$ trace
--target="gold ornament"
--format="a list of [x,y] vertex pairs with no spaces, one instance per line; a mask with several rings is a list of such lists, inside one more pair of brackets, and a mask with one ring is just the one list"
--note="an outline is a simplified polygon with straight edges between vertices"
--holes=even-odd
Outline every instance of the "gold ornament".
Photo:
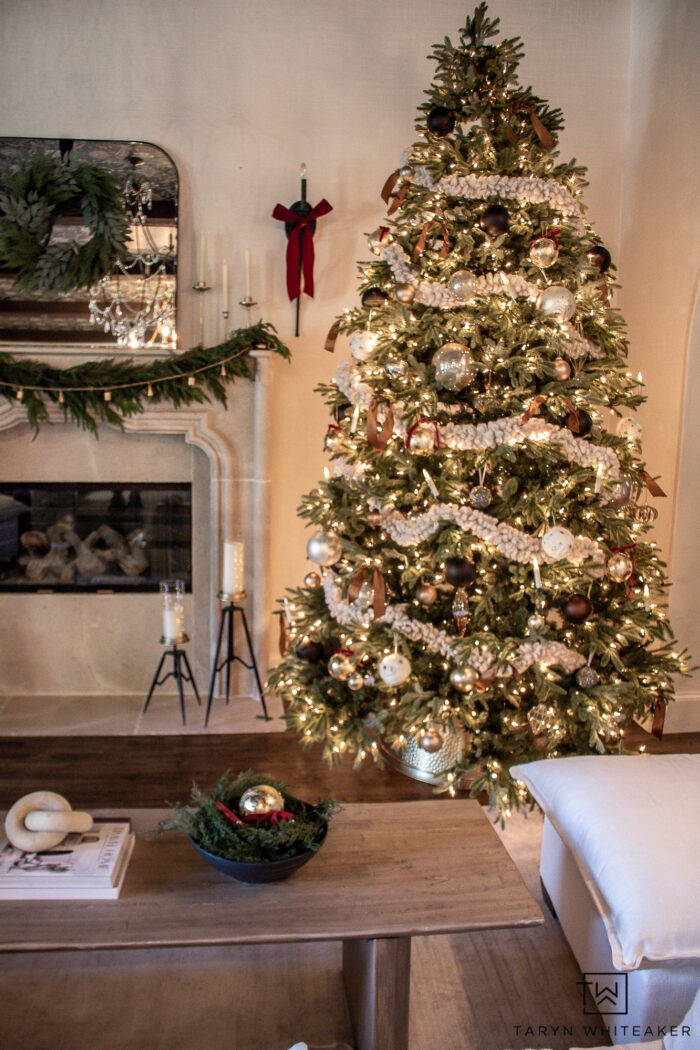
[[321,583],[321,577],[316,571],[309,571],[304,578],[304,583],[308,588],[315,589],[319,587]]
[[416,289],[411,283],[406,282],[397,285],[395,291],[396,299],[403,304],[407,305],[413,302],[416,294]]
[[428,727],[421,732],[418,737],[418,745],[424,751],[431,754],[438,752],[443,747],[443,738],[435,723],[431,723]]
[[378,227],[368,238],[368,245],[369,249],[375,256],[381,256],[383,249],[391,243],[393,239],[392,235],[386,227]]
[[565,381],[569,379],[571,375],[571,366],[563,357],[557,357],[554,362],[554,374],[556,379],[560,381]]
[[466,665],[463,667],[453,669],[450,676],[450,682],[455,689],[461,693],[466,693],[473,689],[479,678],[478,672],[472,666]]
[[431,584],[422,583],[416,590],[416,599],[422,604],[426,606],[430,606],[437,600],[438,594],[437,589]]
[[534,264],[542,269],[548,268],[557,260],[559,252],[557,245],[551,237],[541,237],[534,240],[530,246],[530,259]]
[[339,651],[333,654],[330,659],[328,665],[329,674],[335,679],[339,681],[347,681],[353,674],[355,670],[353,662],[347,654]]
[[269,785],[262,784],[247,789],[240,798],[238,806],[241,815],[262,815],[284,809],[284,799],[281,793],[275,788]]
[[556,723],[556,715],[554,709],[544,704],[538,704],[531,709],[527,714],[527,718],[533,735],[537,736],[541,736],[549,733]]
[[466,590],[462,587],[457,587],[452,605],[452,612],[460,637],[464,636],[469,622],[470,614],[468,596]]
[[623,552],[617,552],[610,557],[607,562],[607,573],[614,582],[621,583],[629,579],[633,571],[633,563],[631,558]]
[[347,680],[347,685],[350,690],[357,691],[363,687],[365,683],[363,676],[359,673],[353,673]]

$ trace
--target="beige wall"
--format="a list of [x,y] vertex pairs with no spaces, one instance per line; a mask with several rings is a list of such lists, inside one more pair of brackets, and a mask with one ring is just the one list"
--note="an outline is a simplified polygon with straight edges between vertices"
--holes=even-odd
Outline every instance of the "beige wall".
[[[417,0],[269,0],[265,4],[237,0],[7,0],[0,8],[0,35],[4,42],[0,88],[3,134],[149,139],[171,152],[181,174],[181,254],[180,330],[184,346],[193,339],[196,306],[191,286],[196,231],[206,229],[217,268],[225,254],[232,266],[235,300],[243,294],[241,252],[248,245],[253,253],[253,291],[264,317],[272,321],[293,350],[293,364],[276,363],[272,405],[272,499],[270,560],[274,592],[297,583],[305,571],[304,528],[294,514],[300,497],[321,475],[326,414],[312,387],[331,376],[345,348],[332,358],[321,349],[329,322],[355,298],[355,261],[367,255],[363,233],[376,227],[383,213],[378,189],[413,136],[414,113],[433,70],[425,55],[444,34],[455,34],[471,4]],[[501,17],[507,35],[523,35],[527,49],[521,79],[564,110],[567,126],[561,141],[562,154],[588,164],[591,185],[587,197],[591,220],[622,266],[621,279],[636,282],[637,252],[621,249],[621,236],[631,236],[630,221],[621,222],[624,172],[626,201],[642,201],[647,191],[634,185],[632,152],[625,167],[625,128],[644,123],[639,99],[656,97],[653,83],[641,89],[635,76],[628,99],[630,28],[651,48],[657,32],[651,20],[642,34],[636,4],[622,0],[496,0],[490,10]],[[292,307],[284,298],[284,236],[269,214],[277,201],[288,204],[297,197],[300,161],[308,163],[310,200],[326,196],[335,210],[318,225],[316,301],[302,304],[302,338],[292,338]],[[218,291],[208,296],[208,338],[215,337]],[[687,241],[677,225],[666,237],[682,257]],[[660,241],[666,222],[656,213],[644,220]],[[663,450],[660,466],[667,478],[676,453]],[[683,20],[682,3],[650,4],[655,11],[673,8]],[[657,75],[656,67],[638,71],[643,83]],[[634,317],[632,330],[643,337],[645,324]],[[663,439],[673,449],[678,426]],[[245,323],[242,309],[232,317],[236,326]],[[627,310],[643,309],[642,294]],[[687,39],[681,24],[675,38]],[[639,50],[632,60],[644,65]]]

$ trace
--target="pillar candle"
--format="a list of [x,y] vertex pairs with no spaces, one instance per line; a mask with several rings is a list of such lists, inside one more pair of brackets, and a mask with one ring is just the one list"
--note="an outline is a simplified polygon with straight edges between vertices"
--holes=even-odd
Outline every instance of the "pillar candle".
[[241,594],[244,590],[244,543],[239,541],[224,541],[222,580],[222,591],[226,594]]
[[168,641],[173,641],[180,636],[180,632],[178,628],[178,619],[182,619],[178,615],[178,610],[175,608],[163,608],[163,636]]

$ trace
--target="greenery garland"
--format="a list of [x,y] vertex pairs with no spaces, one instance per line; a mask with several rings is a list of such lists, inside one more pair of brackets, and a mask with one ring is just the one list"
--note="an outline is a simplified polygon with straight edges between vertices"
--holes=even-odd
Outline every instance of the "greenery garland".
[[252,349],[270,350],[288,359],[291,352],[278,338],[272,325],[261,321],[252,326],[232,332],[224,342],[208,348],[198,346],[184,353],[140,364],[118,359],[85,362],[65,369],[55,368],[33,359],[22,359],[0,352],[0,393],[13,404],[22,403],[26,409],[28,421],[37,432],[41,423],[50,421],[46,399],[62,408],[65,421],[72,420],[81,427],[96,434],[99,421],[123,427],[123,418],[143,413],[145,403],[171,402],[175,407],[215,399],[226,407],[226,383],[237,377],[254,379],[250,357]]
[[[122,201],[120,184],[111,173],[88,163],[66,164],[50,153],[39,153],[17,168],[7,182],[7,189],[0,197],[0,264],[16,272],[15,282],[21,289],[55,295],[76,289],[89,288],[112,272],[117,261],[125,252],[130,222]],[[84,245],[74,241],[50,243],[54,225],[59,216],[81,214],[91,236]]]

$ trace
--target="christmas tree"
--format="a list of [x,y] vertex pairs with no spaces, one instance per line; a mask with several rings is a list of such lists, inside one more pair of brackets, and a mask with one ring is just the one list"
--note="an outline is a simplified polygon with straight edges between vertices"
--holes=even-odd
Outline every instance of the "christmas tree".
[[516,81],[522,46],[518,38],[493,42],[498,25],[480,4],[453,46],[448,38],[433,50],[437,71],[416,123],[419,135],[382,191],[390,218],[368,238],[374,261],[361,264],[361,307],[347,311],[336,327],[350,335],[351,362],[341,363],[334,383],[320,387],[335,420],[328,428],[326,480],[304,498],[299,512],[316,526],[306,551],[317,567],[285,600],[286,650],[270,681],[286,702],[288,721],[304,742],[323,741],[326,758],[394,756],[450,791],[468,784],[473,794],[485,789],[501,816],[525,799],[524,788],[509,777],[509,766],[535,758],[621,751],[623,727],[650,714],[673,691],[672,674],[686,669],[666,618],[664,564],[645,536],[658,512],[648,498],[664,495],[642,460],[641,427],[631,414],[643,402],[641,383],[629,372],[622,319],[611,303],[615,267],[587,221],[582,200],[585,168],[556,160],[562,114]]

